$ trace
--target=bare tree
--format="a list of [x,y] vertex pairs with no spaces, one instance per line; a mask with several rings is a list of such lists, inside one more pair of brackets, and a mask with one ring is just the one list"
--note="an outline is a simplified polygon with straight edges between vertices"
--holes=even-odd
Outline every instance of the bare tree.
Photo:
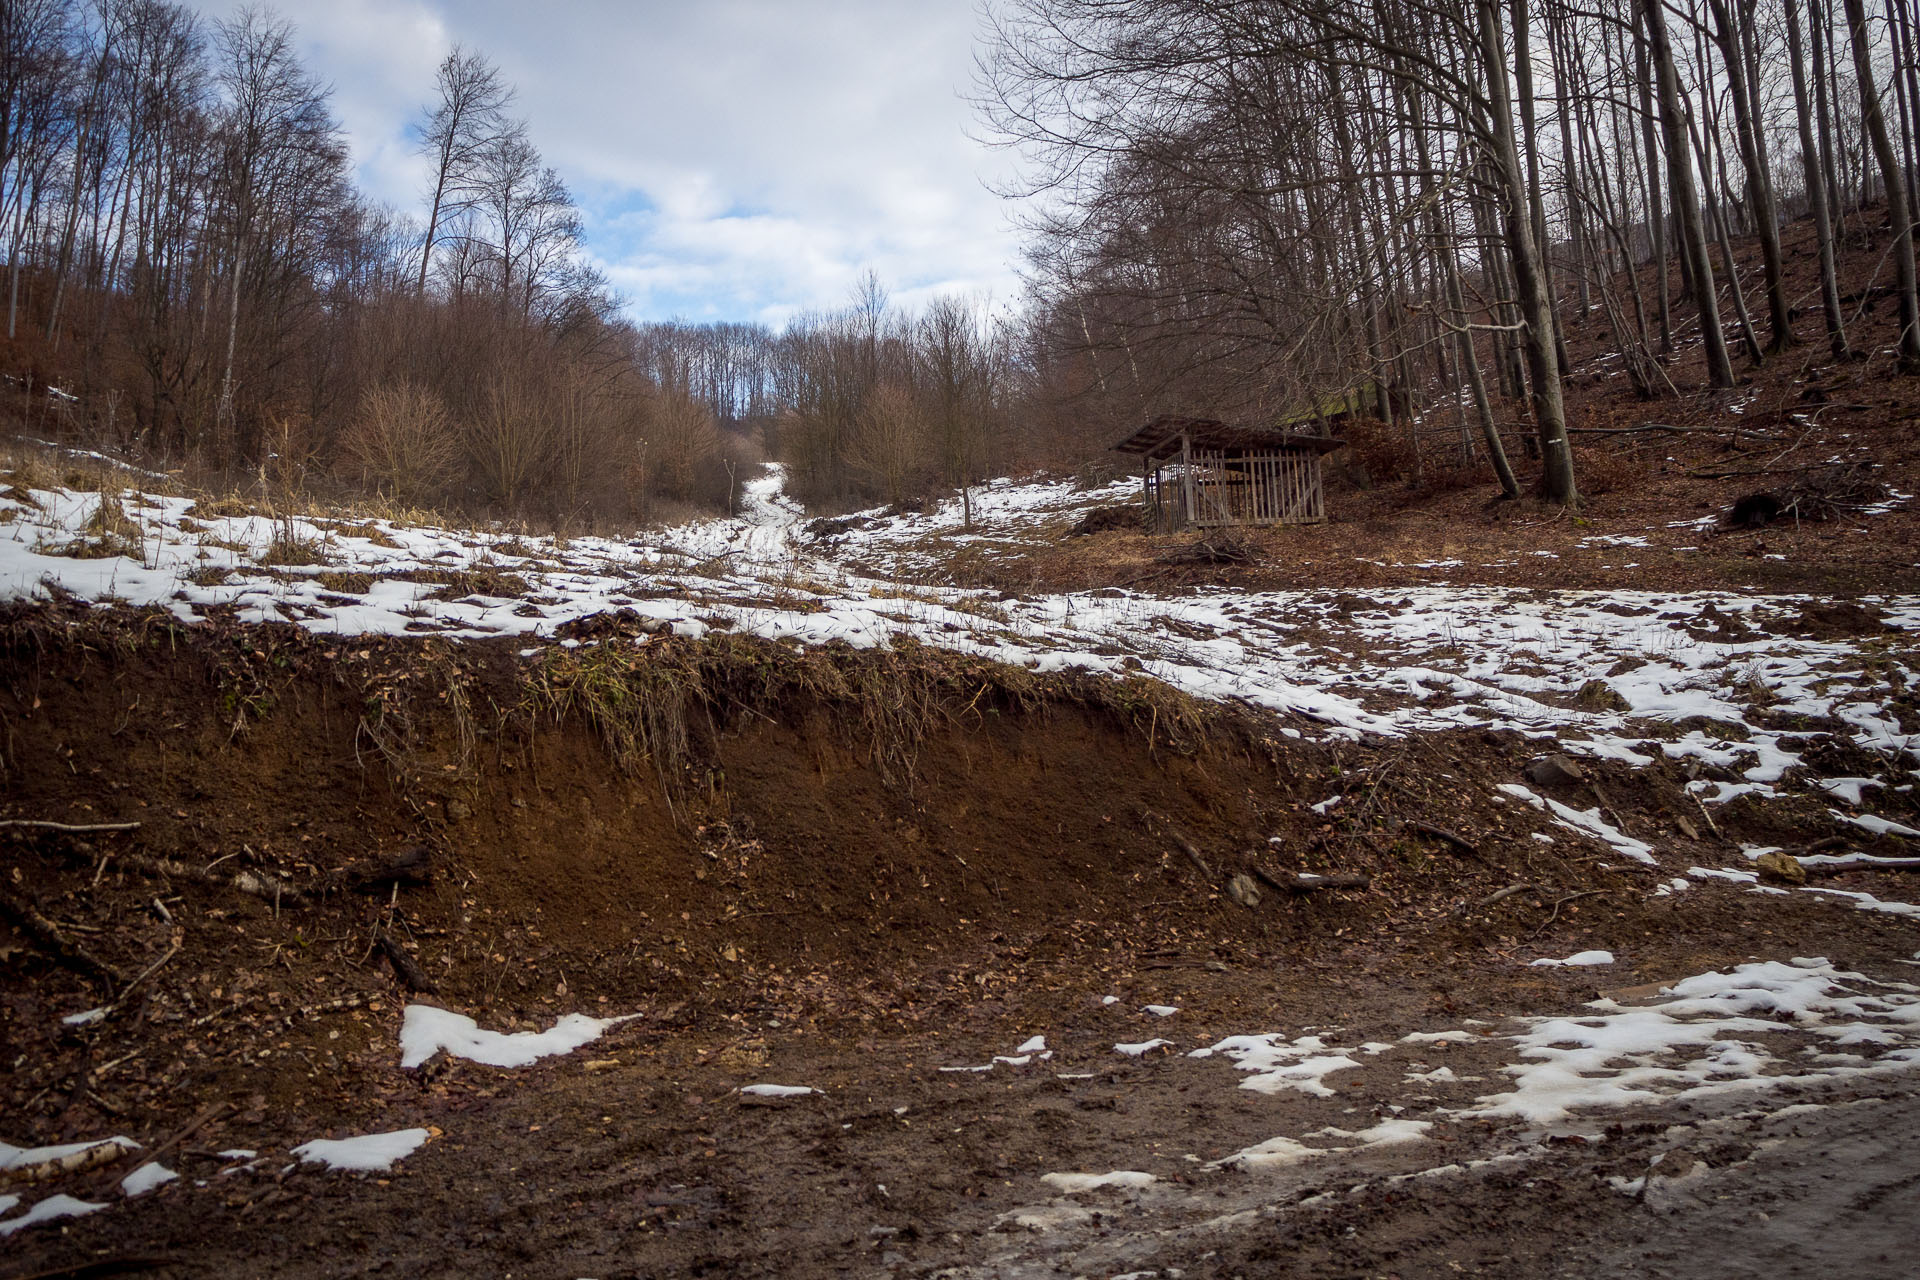
[[1889,138],[1872,72],[1872,48],[1862,0],[1844,0],[1861,103],[1862,122],[1881,174],[1887,205],[1901,330],[1898,338],[1899,364],[1904,373],[1920,374],[1920,295],[1916,295],[1916,275],[1912,219],[1908,203],[1905,176]]
[[1663,0],[1636,0],[1645,31],[1665,142],[1668,179],[1681,248],[1699,318],[1711,384],[1731,388],[1735,380],[1726,346],[1694,177],[1693,149],[1690,144],[1688,113],[1682,97],[1666,23]]
[[417,286],[424,293],[435,244],[444,217],[469,207],[479,193],[482,161],[503,136],[516,130],[506,117],[515,93],[501,81],[497,68],[479,53],[455,45],[436,69],[436,100],[427,110],[419,127],[419,148],[433,166],[433,185],[423,237]]
[[1832,218],[1828,198],[1828,188],[1821,171],[1820,152],[1816,141],[1802,45],[1801,23],[1796,0],[1785,0],[1785,20],[1795,101],[1795,113],[1801,151],[1802,171],[1816,238],[1823,314],[1832,354],[1837,359],[1848,358],[1850,352],[1840,300]]

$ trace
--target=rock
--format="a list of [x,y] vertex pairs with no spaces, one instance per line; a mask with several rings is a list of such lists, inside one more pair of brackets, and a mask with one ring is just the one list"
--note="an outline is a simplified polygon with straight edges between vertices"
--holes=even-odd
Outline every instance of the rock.
[[1690,819],[1682,814],[1675,814],[1674,819],[1676,827],[1688,840],[1699,841],[1700,837],[1697,829]]
[[1524,769],[1524,775],[1531,781],[1539,785],[1548,787],[1571,786],[1585,781],[1586,776],[1581,766],[1566,754],[1556,752],[1535,759]]
[[473,816],[473,809],[463,801],[456,799],[450,799],[445,804],[445,812],[449,821],[458,822],[464,822],[470,820]]
[[1759,880],[1764,883],[1792,886],[1804,885],[1807,878],[1806,870],[1797,858],[1783,852],[1775,851],[1761,855],[1756,862]]
[[1250,909],[1258,908],[1261,900],[1260,888],[1254,878],[1244,873],[1237,874],[1230,879],[1227,886],[1229,894],[1242,905]]

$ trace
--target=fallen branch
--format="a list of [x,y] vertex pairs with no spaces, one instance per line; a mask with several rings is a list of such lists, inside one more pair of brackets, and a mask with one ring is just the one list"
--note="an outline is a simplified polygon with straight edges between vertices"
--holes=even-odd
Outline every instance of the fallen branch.
[[107,1278],[159,1270],[175,1265],[176,1259],[169,1257],[128,1256],[98,1259],[18,1276],[13,1280],[103,1280]]
[[120,866],[150,875],[173,879],[184,879],[223,888],[230,888],[261,899],[277,907],[281,904],[296,906],[305,905],[307,898],[300,890],[274,877],[250,870],[242,870],[230,876],[196,868],[174,860],[123,854],[118,861]]
[[1363,873],[1322,875],[1309,873],[1269,872],[1256,866],[1251,873],[1259,880],[1278,891],[1299,893],[1323,889],[1364,889],[1371,885],[1371,877]]
[[1869,861],[1847,862],[1832,864],[1802,865],[1808,877],[1830,877],[1862,871],[1891,871],[1920,872],[1920,859],[1888,859]]
[[1477,901],[1472,905],[1477,909],[1483,909],[1497,904],[1511,897],[1536,889],[1536,886],[1526,883],[1513,883]]
[[[221,1101],[213,1104],[145,1153],[135,1170],[148,1164],[158,1164],[191,1137],[209,1123],[231,1109],[232,1103]],[[100,1164],[110,1163],[103,1159]]]
[[1720,427],[1708,425],[1684,426],[1656,423],[1648,423],[1630,427],[1568,427],[1568,435],[1617,436],[1653,433],[1720,435],[1767,441],[1778,441],[1783,438],[1777,434],[1759,431],[1746,427]]
[[1177,831],[1171,831],[1172,837],[1177,845],[1208,882],[1212,882],[1215,878],[1214,872],[1191,841]]
[[375,927],[374,940],[391,965],[397,978],[409,989],[417,993],[435,993],[436,987],[432,980],[413,958],[384,927]]
[[1469,856],[1478,858],[1480,854],[1477,846],[1452,831],[1421,821],[1407,821],[1404,825],[1408,829],[1441,841],[1454,847]]
[[44,1182],[115,1162],[137,1148],[130,1140],[115,1138],[81,1150],[27,1164],[0,1169],[0,1182]]
[[112,990],[120,988],[124,982],[117,971],[71,940],[30,901],[15,897],[12,891],[0,885],[0,915],[5,915],[22,931],[65,967],[106,984]]
[[1606,889],[1596,889],[1570,894],[1556,901],[1549,917],[1530,937],[1537,936],[1556,922],[1564,906],[1579,899],[1613,892]]

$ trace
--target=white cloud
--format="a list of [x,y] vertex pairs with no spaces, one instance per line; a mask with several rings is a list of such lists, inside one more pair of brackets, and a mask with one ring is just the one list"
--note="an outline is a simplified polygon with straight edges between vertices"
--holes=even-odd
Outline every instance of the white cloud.
[[414,209],[425,177],[406,130],[431,92],[434,65],[456,41],[482,51],[516,87],[534,139],[575,190],[588,226],[590,250],[639,316],[779,320],[800,309],[840,304],[869,265],[902,300],[946,286],[1011,296],[1016,245],[1004,205],[981,181],[1003,173],[1007,160],[966,137],[975,22],[972,0],[848,0],[828,6],[777,0],[710,0],[694,4],[580,0],[552,5],[480,0],[284,0],[279,9],[296,23],[310,68],[336,85],[336,109],[349,130],[362,185],[379,200]]

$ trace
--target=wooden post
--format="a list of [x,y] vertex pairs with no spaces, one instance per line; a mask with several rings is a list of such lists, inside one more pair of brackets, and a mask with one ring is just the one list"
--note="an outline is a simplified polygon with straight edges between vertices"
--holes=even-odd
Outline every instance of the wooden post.
[[1181,437],[1182,484],[1183,503],[1180,524],[1183,528],[1189,526],[1195,518],[1195,495],[1192,471],[1192,456],[1189,432],[1182,430]]

